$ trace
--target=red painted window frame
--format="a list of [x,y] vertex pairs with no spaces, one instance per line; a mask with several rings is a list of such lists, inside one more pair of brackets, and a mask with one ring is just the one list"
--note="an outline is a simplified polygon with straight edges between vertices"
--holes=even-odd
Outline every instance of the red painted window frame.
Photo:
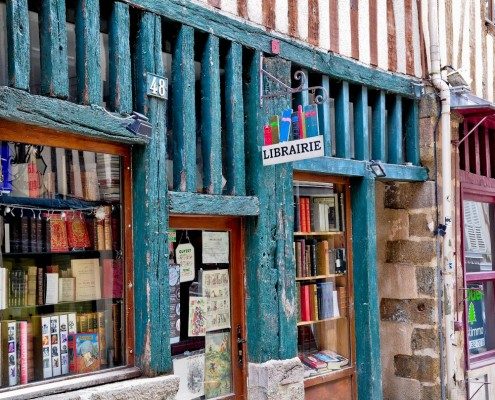
[[[463,277],[463,288],[466,288],[468,283],[479,282],[493,281],[495,286],[495,271],[485,272],[467,273],[465,269],[464,238],[464,201],[466,200],[489,203],[495,204],[495,179],[483,177],[483,186],[480,185],[479,176],[475,174],[465,172],[460,174],[461,181],[460,188],[460,224],[461,238],[460,249]],[[489,350],[481,354],[473,356],[469,354],[468,344],[467,315],[465,311],[467,307],[466,295],[463,300],[464,306],[463,314],[464,334],[464,350],[467,369],[471,370],[483,367],[488,365],[495,364],[495,349]]]

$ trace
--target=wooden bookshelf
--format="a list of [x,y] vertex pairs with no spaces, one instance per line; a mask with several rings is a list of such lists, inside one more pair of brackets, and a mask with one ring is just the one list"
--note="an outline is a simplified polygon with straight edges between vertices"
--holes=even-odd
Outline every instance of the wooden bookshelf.
[[296,277],[296,281],[308,281],[324,279],[341,277],[345,277],[345,274],[330,274],[326,275],[322,275],[303,277]]
[[294,232],[294,236],[337,236],[344,235],[344,232],[340,231],[317,231],[315,232]]
[[330,321],[334,321],[347,317],[338,316],[340,317],[334,317],[325,319],[309,321],[301,321],[296,324],[299,326],[310,325],[318,323],[326,322]]

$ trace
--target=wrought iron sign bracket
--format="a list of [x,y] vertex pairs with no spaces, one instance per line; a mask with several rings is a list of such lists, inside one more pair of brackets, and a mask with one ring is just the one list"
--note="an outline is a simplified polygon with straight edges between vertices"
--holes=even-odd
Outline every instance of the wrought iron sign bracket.
[[[298,81],[300,81],[300,86],[293,88],[287,85],[263,68],[263,61],[264,57],[261,53],[260,60],[260,77],[259,81],[260,87],[260,107],[263,107],[263,99],[270,99],[287,96],[297,93],[300,93],[306,91],[313,94],[314,98],[313,102],[316,104],[322,104],[330,99],[327,89],[321,86],[317,86],[307,87],[308,81],[306,74],[301,70],[297,70],[294,74],[294,78]],[[263,81],[265,77],[274,82],[280,87],[280,89],[269,93],[265,93]],[[317,90],[321,91],[320,93],[316,93]]]

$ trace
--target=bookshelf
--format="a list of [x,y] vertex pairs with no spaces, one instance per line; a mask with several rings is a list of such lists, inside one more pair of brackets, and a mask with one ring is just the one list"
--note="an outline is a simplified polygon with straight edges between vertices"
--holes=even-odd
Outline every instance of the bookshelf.
[[296,292],[299,309],[297,326],[298,334],[298,353],[305,369],[305,378],[306,396],[316,396],[323,392],[322,386],[334,385],[348,385],[349,398],[354,398],[355,376],[355,360],[352,279],[352,253],[350,247],[350,194],[348,182],[344,179],[296,172],[294,178],[294,251],[296,263]]
[[[132,229],[129,199],[130,172],[128,148],[91,143],[73,148],[56,147],[61,141],[53,139],[42,146],[10,141],[0,141],[1,160],[0,171],[4,179],[0,180],[0,366],[0,392],[16,386],[47,379],[97,371],[133,363],[132,357],[124,351],[132,348],[132,321],[127,320],[128,315],[132,320],[132,299],[128,302],[126,294],[132,294],[132,288],[125,285],[132,273],[132,260],[126,254],[132,250],[131,238],[123,235],[124,227]],[[62,145],[70,145],[70,140]]]

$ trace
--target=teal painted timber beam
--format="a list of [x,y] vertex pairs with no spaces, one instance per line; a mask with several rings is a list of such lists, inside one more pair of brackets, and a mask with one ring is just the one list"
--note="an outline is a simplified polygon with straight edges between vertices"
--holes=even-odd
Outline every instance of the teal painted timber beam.
[[259,202],[257,198],[253,196],[225,196],[183,192],[169,192],[170,214],[205,215],[243,216],[255,216],[259,215]]
[[[292,165],[288,164],[263,167],[260,149],[263,143],[262,128],[271,114],[278,113],[289,106],[289,100],[285,98],[266,100],[262,109],[259,102],[260,88],[260,52],[253,52],[245,62],[246,70],[244,91],[246,112],[246,186],[248,195],[258,196],[260,205],[259,218],[246,218],[246,269],[248,344],[248,354],[251,362],[263,362],[273,359],[284,359],[294,357],[297,353],[297,343],[295,289],[295,263],[292,244],[293,214]],[[280,58],[265,58],[263,68],[287,84],[290,80],[290,63]],[[273,90],[273,83],[265,78],[266,91]]]
[[109,106],[111,110],[123,113],[132,113],[132,91],[130,45],[129,41],[130,35],[130,26],[129,5],[118,2],[113,2],[109,25],[109,32],[108,36],[109,46]]
[[[342,159],[334,157],[321,157],[313,159],[298,161],[293,163],[294,169],[298,171],[342,176],[361,177],[365,176],[367,172],[366,161],[362,161],[349,159]],[[382,163],[386,176],[379,180],[388,181],[419,182],[428,180],[428,172],[426,168],[418,166],[402,165],[398,165]]]
[[386,99],[384,91],[379,91],[375,96],[372,102],[372,160],[386,161],[385,151],[386,121]]
[[78,0],[76,7],[76,22],[75,26],[76,36],[76,64],[78,101],[82,104],[95,104],[99,105],[102,101],[102,88],[100,58],[100,21],[99,0]]
[[411,163],[414,165],[419,165],[420,161],[419,128],[419,105],[417,101],[409,100],[404,100],[405,106],[405,132],[406,138],[405,142],[406,148],[406,161]]
[[30,71],[30,44],[29,25],[28,0],[12,0],[6,2],[7,35],[8,57],[8,67],[9,85],[15,88],[25,90],[29,90]]
[[354,96],[354,138],[355,158],[358,160],[370,160],[369,147],[368,111],[368,92],[366,86],[359,86]]
[[165,2],[161,0],[125,0],[128,4],[132,4],[140,8],[144,8],[168,18],[233,41],[266,53],[271,53],[271,41],[274,37],[280,40],[281,46],[280,56],[306,68],[315,70],[337,79],[341,79],[413,98],[414,94],[413,83],[420,83],[419,79],[413,79],[397,74],[386,72],[357,63],[353,60],[328,52],[319,51],[311,47],[277,34],[267,32],[262,28],[221,14],[188,0],[169,0]]
[[[155,97],[142,97],[140,101],[139,112],[144,113],[149,117],[153,130],[149,145],[135,148],[133,153],[134,229],[135,318],[135,346],[137,363],[149,377],[171,370],[169,302],[168,256],[168,204],[166,148],[166,101]],[[161,18],[153,14],[144,12],[139,16],[137,32],[135,62],[136,82],[139,87],[139,93],[146,94],[146,76],[147,72],[163,76]],[[146,202],[142,197],[146,193]]]
[[[330,118],[331,118],[330,105],[330,101],[326,101],[318,105],[319,121],[319,130],[321,135],[323,135],[324,145],[324,154],[328,157],[332,155],[332,136]],[[326,75],[321,75],[321,85],[326,91],[329,96],[330,93],[330,78]],[[323,95],[323,91],[321,89],[318,94]]]
[[172,117],[174,137],[173,182],[174,191],[196,192],[196,123],[195,100],[195,77],[194,54],[194,32],[193,28],[183,25],[179,31],[174,45],[172,59],[172,103],[174,107]]
[[231,43],[225,59],[225,116],[226,124],[225,128],[226,168],[226,192],[230,195],[244,196],[246,192],[245,189],[245,164],[244,141],[244,113],[242,79],[242,46],[237,43]]
[[212,35],[208,35],[203,51],[201,65],[201,94],[202,120],[201,124],[202,130],[201,135],[203,166],[203,188],[206,193],[211,194],[222,194],[222,153],[221,120],[220,81],[219,48],[219,41],[218,37]]
[[41,76],[41,94],[64,99],[68,98],[69,92],[68,67],[67,46],[66,11],[65,1],[57,0],[46,0],[41,3],[41,9],[39,17]]
[[102,110],[76,104],[63,100],[41,96],[33,95],[21,90],[5,87],[0,87],[0,118],[15,122],[41,126],[58,131],[74,133],[89,138],[131,144],[143,144],[147,142],[142,138],[138,137],[125,129],[128,121],[122,121],[109,115]]
[[388,111],[387,117],[388,117],[387,125],[388,147],[388,162],[392,164],[401,164],[404,162],[403,149],[402,117],[402,100],[400,96],[397,95],[392,97]]
[[365,399],[382,400],[382,395],[381,357],[380,352],[380,317],[378,301],[378,289],[377,258],[375,181],[369,172],[364,178],[356,179],[351,181],[352,220],[353,240],[353,261],[354,299],[355,321],[356,341],[356,356],[358,399]]
[[349,86],[348,82],[344,81],[340,83],[335,101],[336,148],[336,156],[342,158],[351,158],[350,133],[349,97]]

